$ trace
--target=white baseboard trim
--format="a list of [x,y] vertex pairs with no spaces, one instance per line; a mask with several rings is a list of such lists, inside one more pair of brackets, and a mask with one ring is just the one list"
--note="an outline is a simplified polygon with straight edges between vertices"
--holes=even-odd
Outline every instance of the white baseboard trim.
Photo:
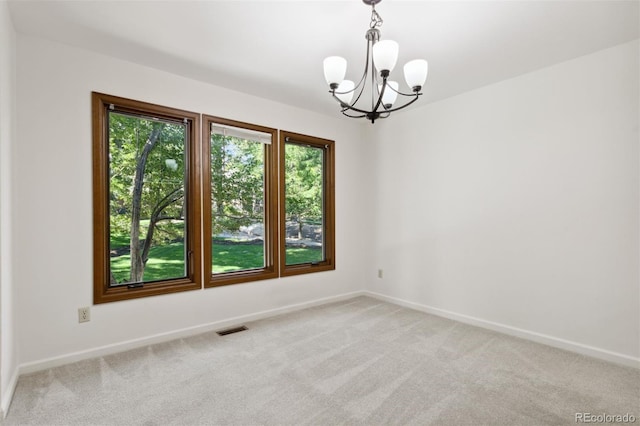
[[369,291],[364,291],[364,295],[405,307],[464,323],[532,341],[565,350],[626,366],[632,367],[640,369],[640,358],[638,358],[559,338],[490,321],[433,307]]
[[9,382],[8,387],[2,394],[2,397],[0,403],[0,419],[4,419],[9,411],[10,405],[14,395],[18,380],[19,374],[19,368],[15,368]]
[[345,300],[364,295],[365,291],[356,291],[343,294],[285,306],[279,308],[271,309],[187,328],[136,339],[76,352],[23,364],[19,368],[19,375],[27,374],[84,360],[103,356],[177,339],[191,336],[209,331],[218,330],[246,322],[253,321],[329,303]]

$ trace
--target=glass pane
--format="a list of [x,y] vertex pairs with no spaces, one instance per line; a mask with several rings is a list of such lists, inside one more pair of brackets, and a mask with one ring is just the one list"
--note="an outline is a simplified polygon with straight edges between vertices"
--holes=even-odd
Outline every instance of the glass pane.
[[286,264],[291,265],[318,262],[325,260],[323,248],[324,236],[323,207],[324,192],[323,183],[323,165],[324,149],[292,143],[285,143],[285,199],[286,251]]
[[164,121],[114,112],[109,112],[109,163],[110,260],[111,286],[124,285],[131,283],[148,282],[186,277],[185,246],[186,207],[185,202],[185,152],[187,129],[185,124]]
[[[212,270],[214,274],[237,271],[265,268],[265,245],[264,241],[265,223],[264,156],[265,150],[263,142],[211,132],[211,157],[210,161],[211,175],[212,249]],[[241,129],[239,130],[230,134],[242,134]]]

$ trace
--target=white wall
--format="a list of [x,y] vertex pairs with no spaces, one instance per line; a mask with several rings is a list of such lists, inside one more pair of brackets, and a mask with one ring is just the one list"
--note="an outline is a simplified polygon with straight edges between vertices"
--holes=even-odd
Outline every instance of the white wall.
[[16,36],[6,2],[0,0],[0,411],[6,414],[17,379],[18,361],[17,355],[16,328],[14,305],[14,285],[12,264],[13,260],[12,243],[13,239],[11,222],[12,218],[12,148],[15,144],[15,88]]
[[[363,146],[359,125],[347,120],[332,118],[191,80],[157,70],[49,41],[20,35],[18,39],[18,133],[21,141],[15,152],[15,191],[17,195],[14,222],[16,273],[20,355],[26,371],[47,365],[47,359],[206,324],[239,316],[363,290],[366,266],[365,245],[358,237],[368,226],[359,213],[367,200],[359,193],[360,177],[368,171],[358,155]],[[92,304],[91,112],[91,90],[336,140],[336,271],[320,273],[93,306],[91,322],[78,325],[76,308]]]
[[[375,144],[377,238],[368,281],[370,291],[397,298],[421,308],[467,320],[595,355],[640,366],[639,219],[639,45],[637,40],[397,115],[376,125],[368,136]],[[384,279],[375,278],[375,269],[384,268]]]

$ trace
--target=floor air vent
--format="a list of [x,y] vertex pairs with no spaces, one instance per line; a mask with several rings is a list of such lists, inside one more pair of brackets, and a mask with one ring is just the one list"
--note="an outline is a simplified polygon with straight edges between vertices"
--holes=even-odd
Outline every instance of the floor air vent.
[[247,330],[247,327],[243,326],[238,326],[240,327],[236,327],[223,330],[217,332],[218,335],[223,336],[239,332]]

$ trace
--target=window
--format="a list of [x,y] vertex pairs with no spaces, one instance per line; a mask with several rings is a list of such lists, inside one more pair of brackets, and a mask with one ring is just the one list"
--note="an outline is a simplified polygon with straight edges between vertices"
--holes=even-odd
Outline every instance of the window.
[[216,286],[278,277],[277,214],[277,169],[275,159],[276,129],[268,128],[210,116],[203,116],[203,158],[207,160],[207,169],[204,173],[204,254],[206,285]]
[[198,156],[196,131],[199,127],[199,114],[92,92],[93,115],[94,296],[94,303],[100,303],[201,288],[200,277],[201,269],[199,251],[201,236],[199,202],[200,198]]
[[291,275],[335,269],[334,192],[334,164],[333,141],[282,131],[280,135],[280,233],[281,275]]
[[202,278],[205,288],[335,269],[334,200],[334,164],[333,141],[282,131],[271,128],[206,115],[202,116],[202,139],[200,139],[200,114],[93,92],[92,96],[93,128],[94,304],[102,303],[202,288]]

